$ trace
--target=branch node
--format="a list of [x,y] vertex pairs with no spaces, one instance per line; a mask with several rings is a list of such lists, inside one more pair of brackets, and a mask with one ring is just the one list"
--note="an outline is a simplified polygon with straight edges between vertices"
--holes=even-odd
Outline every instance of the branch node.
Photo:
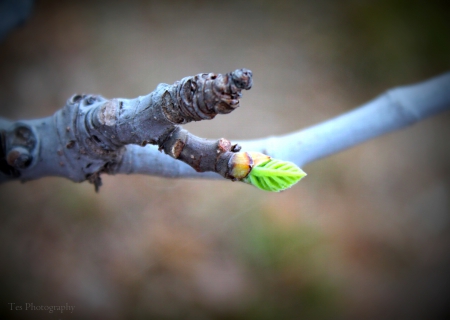
[[8,152],[7,157],[7,163],[11,166],[18,170],[27,168],[31,163],[33,157],[29,154],[28,150],[23,147],[18,146],[13,148]]
[[247,69],[238,69],[233,72],[225,74],[204,73],[191,77],[187,77],[171,86],[164,87],[165,92],[162,97],[162,110],[165,117],[174,124],[184,124],[193,121],[209,120],[214,118],[218,114],[226,114],[231,112],[239,106],[239,99],[241,96],[241,90],[247,90],[251,88],[252,84],[252,72]]
[[20,177],[23,170],[28,169],[34,165],[39,147],[39,142],[33,128],[25,123],[17,122],[12,125],[8,130],[2,130],[0,133],[1,137],[0,142],[0,171],[4,174],[11,177]]

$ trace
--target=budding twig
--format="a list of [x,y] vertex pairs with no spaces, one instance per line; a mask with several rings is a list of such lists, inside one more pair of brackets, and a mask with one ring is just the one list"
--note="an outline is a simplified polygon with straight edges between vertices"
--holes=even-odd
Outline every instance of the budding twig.
[[[251,72],[243,69],[226,75],[204,74],[186,78],[172,85],[161,84],[149,95],[133,99],[117,99],[107,100],[99,96],[87,95],[76,95],[69,99],[66,106],[48,118],[12,122],[0,117],[0,183],[17,179],[25,181],[47,176],[62,176],[78,182],[88,180],[99,187],[101,173],[147,174],[168,177],[196,177],[217,178],[216,172],[229,179],[246,181],[266,190],[282,190],[293,176],[300,177],[305,174],[288,164],[269,160],[252,152],[239,152],[239,147],[223,139],[212,141],[199,138],[184,131],[179,125],[186,122],[212,118],[219,113],[227,113],[237,107],[242,89],[248,89],[252,86]],[[238,142],[248,151],[259,151],[274,157],[288,160],[300,166],[350,147],[367,140],[404,127],[450,108],[450,72],[421,83],[392,89],[358,108],[321,124],[283,136]],[[278,176],[272,176],[274,168],[278,170]],[[261,180],[262,176],[268,178],[270,183]],[[157,145],[142,148],[148,143]],[[157,149],[167,152],[170,158]]]
[[[49,118],[22,122],[20,126],[14,125],[8,127],[9,123],[5,121],[5,128],[1,132],[2,142],[0,146],[0,169],[2,173],[1,181],[17,178],[23,181],[50,175],[64,176],[75,181],[91,181],[97,188],[101,185],[100,176],[101,172],[114,173],[120,164],[127,145],[132,144],[143,146],[150,144],[158,145],[160,150],[177,159],[186,163],[199,172],[211,171],[216,172],[229,179],[236,179],[232,172],[233,166],[232,155],[240,149],[225,139],[214,141],[203,139],[195,136],[178,126],[189,122],[212,119],[218,114],[227,114],[239,107],[240,91],[250,89],[252,85],[252,71],[245,69],[239,69],[226,75],[207,73],[185,78],[171,85],[161,84],[150,94],[133,99],[113,99],[109,100],[97,95],[75,95],[69,99],[64,107]],[[24,142],[15,138],[21,132],[28,132],[29,142]],[[39,141],[47,139],[39,149],[31,141]],[[50,166],[44,164],[47,158],[53,159]]]

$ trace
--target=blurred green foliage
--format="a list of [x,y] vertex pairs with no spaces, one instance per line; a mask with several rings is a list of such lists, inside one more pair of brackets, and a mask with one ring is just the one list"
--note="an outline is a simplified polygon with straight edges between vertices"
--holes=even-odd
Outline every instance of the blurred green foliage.
[[366,86],[374,83],[389,87],[394,86],[403,81],[419,81],[424,78],[430,77],[450,69],[450,16],[449,5],[448,1],[394,0],[368,1],[350,1],[339,2],[341,13],[341,22],[344,28],[337,32],[346,32],[344,36],[347,42],[344,46],[340,58],[344,59],[346,67],[353,67],[359,79],[363,79]]
[[250,212],[242,219],[237,247],[244,263],[253,271],[252,276],[256,283],[260,286],[256,300],[245,316],[248,319],[333,319],[339,312],[339,284],[328,271],[328,267],[324,264],[329,254],[328,241],[325,235],[316,227],[306,224],[281,224],[269,217],[279,214],[275,212],[268,212],[266,208],[262,207]]

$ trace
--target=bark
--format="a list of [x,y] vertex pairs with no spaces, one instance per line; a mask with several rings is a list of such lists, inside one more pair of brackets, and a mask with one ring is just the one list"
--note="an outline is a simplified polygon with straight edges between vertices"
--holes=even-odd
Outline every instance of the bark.
[[[63,108],[50,117],[42,119],[14,122],[0,118],[0,182],[18,179],[24,181],[50,176],[62,176],[77,182],[88,180],[98,188],[101,183],[100,174],[147,174],[168,177],[195,177],[236,179],[233,169],[240,157],[236,156],[242,145],[243,150],[261,152],[272,157],[290,161],[300,166],[389,132],[400,129],[450,108],[450,72],[422,83],[390,90],[373,100],[354,110],[315,126],[282,136],[232,143],[225,139],[214,141],[196,137],[179,126],[187,122],[213,119],[216,115],[229,113],[238,107],[242,89],[251,89],[253,76],[249,70],[241,69],[225,75],[205,74],[185,78],[173,85],[161,84],[151,94],[133,99],[108,99],[93,95],[73,95]],[[247,170],[252,170],[250,160]]]
[[[328,156],[387,133],[404,128],[432,116],[450,109],[450,72],[417,84],[390,89],[376,98],[351,111],[308,128],[280,136],[270,136],[262,139],[235,141],[245,150],[261,152],[272,157],[293,162],[300,167],[319,159]],[[188,166],[164,158],[157,153],[157,149],[150,147],[144,149],[133,147],[127,149],[122,162],[115,173],[136,174],[147,174],[167,177],[208,178],[220,178],[217,174],[209,173],[198,174]]]
[[214,171],[226,178],[233,179],[231,157],[239,148],[224,139],[213,141],[199,138],[180,128],[180,124],[196,121],[213,119],[217,114],[228,114],[238,107],[242,89],[250,89],[252,85],[252,72],[246,69],[240,69],[225,75],[203,74],[185,78],[171,85],[161,84],[150,94],[133,99],[114,99],[108,100],[98,95],[75,95],[68,100],[65,106],[51,117],[36,120],[12,122],[4,119],[0,122],[1,134],[0,181],[18,179],[25,181],[46,176],[63,176],[77,182],[88,180],[95,184],[97,190],[101,184],[100,173],[115,173],[123,160],[127,145],[135,144],[143,147],[148,144],[157,145],[161,151],[190,165],[198,171]]

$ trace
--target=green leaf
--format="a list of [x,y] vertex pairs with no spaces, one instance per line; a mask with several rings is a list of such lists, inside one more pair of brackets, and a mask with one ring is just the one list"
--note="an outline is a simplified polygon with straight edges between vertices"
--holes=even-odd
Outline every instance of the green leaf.
[[278,192],[289,188],[306,176],[306,173],[292,162],[285,161],[274,159],[270,159],[269,161],[261,163],[252,168],[248,176],[243,180],[246,182],[255,186],[260,189],[274,192]]

